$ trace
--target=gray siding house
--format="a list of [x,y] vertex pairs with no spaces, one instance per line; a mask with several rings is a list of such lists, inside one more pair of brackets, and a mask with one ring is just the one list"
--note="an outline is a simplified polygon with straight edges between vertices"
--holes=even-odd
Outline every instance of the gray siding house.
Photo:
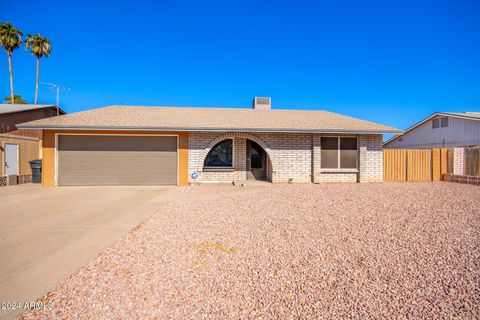
[[384,143],[384,149],[412,149],[435,148],[448,148],[463,147],[480,146],[480,112],[465,112],[461,113],[445,112],[437,112],[407,129],[404,133],[396,135]]

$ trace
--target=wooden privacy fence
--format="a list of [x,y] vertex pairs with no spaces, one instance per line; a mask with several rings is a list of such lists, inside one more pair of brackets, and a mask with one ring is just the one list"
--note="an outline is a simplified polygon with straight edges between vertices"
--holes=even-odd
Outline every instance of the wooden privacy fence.
[[472,148],[466,148],[465,151],[465,175],[474,176],[480,176],[480,147],[474,147]]
[[395,149],[384,149],[384,181],[440,181],[443,173],[448,173],[448,149],[444,148],[436,148],[434,149],[417,149],[413,150]]

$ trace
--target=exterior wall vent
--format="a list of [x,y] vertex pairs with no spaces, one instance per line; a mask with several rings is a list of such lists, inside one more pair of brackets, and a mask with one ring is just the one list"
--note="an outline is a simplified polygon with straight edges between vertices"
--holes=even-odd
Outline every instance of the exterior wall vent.
[[254,109],[265,110],[270,110],[271,108],[271,98],[269,97],[255,97],[253,100],[253,107]]

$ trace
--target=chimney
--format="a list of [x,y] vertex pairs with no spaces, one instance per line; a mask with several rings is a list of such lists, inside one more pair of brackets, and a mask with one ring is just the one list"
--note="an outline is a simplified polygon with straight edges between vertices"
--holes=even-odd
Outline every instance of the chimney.
[[269,97],[255,97],[253,100],[253,108],[259,110],[270,110],[271,108],[271,98]]

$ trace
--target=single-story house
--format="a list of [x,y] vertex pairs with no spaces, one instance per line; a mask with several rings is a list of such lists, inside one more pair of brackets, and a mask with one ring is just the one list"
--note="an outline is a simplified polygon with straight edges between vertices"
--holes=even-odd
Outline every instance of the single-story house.
[[94,185],[186,185],[191,183],[222,182],[239,182],[249,180],[264,180],[274,182],[383,182],[383,134],[401,132],[395,128],[326,111],[280,110],[271,109],[270,98],[255,98],[253,109],[125,106],[110,106],[31,122],[18,126],[23,129],[43,129],[43,186]]
[[441,148],[451,148],[480,146],[480,112],[437,112],[407,128],[404,133],[395,136],[385,142],[384,149],[418,149]]

